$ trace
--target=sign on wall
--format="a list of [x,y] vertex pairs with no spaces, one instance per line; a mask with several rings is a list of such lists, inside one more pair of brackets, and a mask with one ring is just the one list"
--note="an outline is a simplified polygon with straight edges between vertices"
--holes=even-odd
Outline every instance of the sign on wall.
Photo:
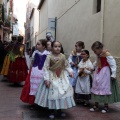
[[18,24],[14,24],[13,27],[13,35],[17,35],[18,37],[19,33]]
[[56,23],[55,18],[48,18],[48,29],[51,30],[55,30],[55,21]]

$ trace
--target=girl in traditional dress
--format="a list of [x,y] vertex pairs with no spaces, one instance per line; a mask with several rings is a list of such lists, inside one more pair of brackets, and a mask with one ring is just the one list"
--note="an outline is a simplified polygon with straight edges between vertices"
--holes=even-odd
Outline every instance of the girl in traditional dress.
[[49,108],[51,113],[50,112],[49,118],[53,118],[55,117],[54,110],[58,110],[57,111],[61,117],[65,117],[65,113],[62,112],[61,109],[67,109],[72,107],[76,105],[75,104],[73,97],[73,89],[70,83],[67,75],[66,70],[68,71],[71,77],[73,77],[73,72],[71,68],[68,65],[67,61],[65,57],[66,56],[61,53],[60,54],[61,48],[61,43],[56,41],[55,40],[52,44],[52,53],[49,55],[48,55],[44,65],[44,78],[41,83],[39,87],[38,91],[36,95],[35,103],[39,105],[40,106]]
[[12,52],[10,64],[8,72],[8,76],[7,76],[9,81],[15,83],[15,84],[20,82],[25,81],[28,74],[28,70],[27,72],[28,69],[25,58],[24,53],[24,47],[25,47],[23,43],[23,36],[18,36],[18,38],[14,45],[12,50],[10,51]]
[[8,73],[10,62],[12,59],[12,53],[13,45],[14,47],[13,41],[9,43],[6,43],[5,49],[7,54],[6,54],[3,65],[2,69],[0,74],[4,76],[7,76],[8,74]]
[[81,55],[81,50],[85,48],[84,42],[80,41],[76,42],[75,46],[75,50],[73,51],[72,52],[69,57],[68,59],[70,66],[73,70],[74,74],[74,77],[73,78],[69,78],[70,82],[73,87],[75,87],[77,79],[78,73],[78,65],[82,58]]
[[50,53],[52,49],[51,46],[52,42],[51,41],[47,41],[47,49]]
[[79,94],[80,95],[80,99],[85,102],[84,103],[85,106],[89,104],[88,103],[90,98],[91,91],[90,90],[90,85],[91,79],[89,78],[91,78],[90,74],[92,73],[91,71],[93,70],[93,66],[92,63],[89,58],[89,51],[87,50],[82,50],[81,55],[82,59],[80,63],[78,65],[78,70],[79,76],[78,76],[76,85],[75,89],[75,93]]
[[43,66],[47,56],[49,53],[46,49],[47,46],[46,41],[45,39],[42,39],[37,42],[37,47],[36,45],[37,50],[35,50],[32,56],[32,63],[31,68],[29,74],[27,78],[24,86],[22,92],[20,99],[24,102],[34,105],[35,95],[38,89],[38,87],[40,84],[40,83],[43,78],[44,71],[43,70]]
[[108,104],[111,103],[117,102],[120,101],[120,95],[118,90],[118,86],[116,78],[116,62],[115,60],[108,51],[104,49],[104,47],[102,43],[98,41],[97,40],[94,44],[93,42],[92,49],[97,56],[97,59],[95,63],[94,62],[95,70],[93,81],[91,92],[92,92],[92,98],[95,102],[95,105],[90,110],[90,111],[94,111],[98,110],[99,104],[100,103],[104,103],[104,107],[101,112],[104,113],[108,112],[109,110]]

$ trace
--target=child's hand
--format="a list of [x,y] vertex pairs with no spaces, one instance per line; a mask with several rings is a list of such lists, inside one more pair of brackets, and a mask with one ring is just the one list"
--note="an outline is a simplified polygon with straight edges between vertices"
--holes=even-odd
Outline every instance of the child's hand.
[[47,88],[48,87],[49,89],[50,85],[50,82],[46,80],[45,83]]
[[80,72],[84,72],[84,68],[80,68]]
[[75,66],[75,63],[71,62],[71,64],[70,62],[71,66]]
[[70,74],[69,72],[69,76],[73,78],[74,76],[75,75],[71,72]]

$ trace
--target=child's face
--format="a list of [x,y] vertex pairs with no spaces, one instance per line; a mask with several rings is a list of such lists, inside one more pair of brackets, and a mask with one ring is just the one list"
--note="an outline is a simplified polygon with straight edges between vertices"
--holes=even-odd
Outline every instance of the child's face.
[[42,51],[46,48],[40,43],[42,42],[38,41],[36,46],[37,50]]
[[47,42],[47,50],[50,51],[51,51],[51,42]]
[[59,42],[55,42],[53,48],[53,52],[56,54],[60,54],[61,50],[61,44]]
[[82,48],[82,47],[77,44],[75,46],[76,52],[81,52]]
[[99,56],[102,52],[104,50],[101,48],[98,49],[94,48],[93,50],[95,54]]
[[88,53],[87,55],[84,51],[82,53],[81,51],[81,56],[83,60],[87,60],[89,57]]

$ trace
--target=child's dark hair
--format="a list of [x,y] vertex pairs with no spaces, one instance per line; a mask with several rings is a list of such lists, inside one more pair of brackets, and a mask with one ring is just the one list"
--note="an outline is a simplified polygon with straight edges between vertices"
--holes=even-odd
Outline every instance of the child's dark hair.
[[80,52],[84,52],[88,55],[88,59],[90,56],[89,51],[84,49]]
[[22,43],[24,38],[22,37],[24,36],[18,36],[18,42]]
[[52,42],[50,41],[47,41],[47,43],[50,42],[52,45]]
[[82,47],[83,50],[85,47],[84,42],[80,41],[79,41],[75,43],[78,44],[79,47]]
[[62,44],[58,41],[53,41],[51,45],[52,49],[55,43],[56,42],[60,43],[61,47],[61,49],[60,53],[64,54],[64,52]]
[[64,50],[62,44],[61,47],[61,53],[64,54]]
[[40,39],[39,42],[43,45],[41,46],[45,46],[46,49],[47,47],[47,40],[45,39]]
[[104,47],[104,46],[101,42],[97,41],[95,42],[94,42],[91,48],[92,50],[95,49],[99,49]]
[[53,41],[51,45],[52,49],[53,47],[56,42],[60,43],[60,44],[62,48],[62,44],[58,41]]

